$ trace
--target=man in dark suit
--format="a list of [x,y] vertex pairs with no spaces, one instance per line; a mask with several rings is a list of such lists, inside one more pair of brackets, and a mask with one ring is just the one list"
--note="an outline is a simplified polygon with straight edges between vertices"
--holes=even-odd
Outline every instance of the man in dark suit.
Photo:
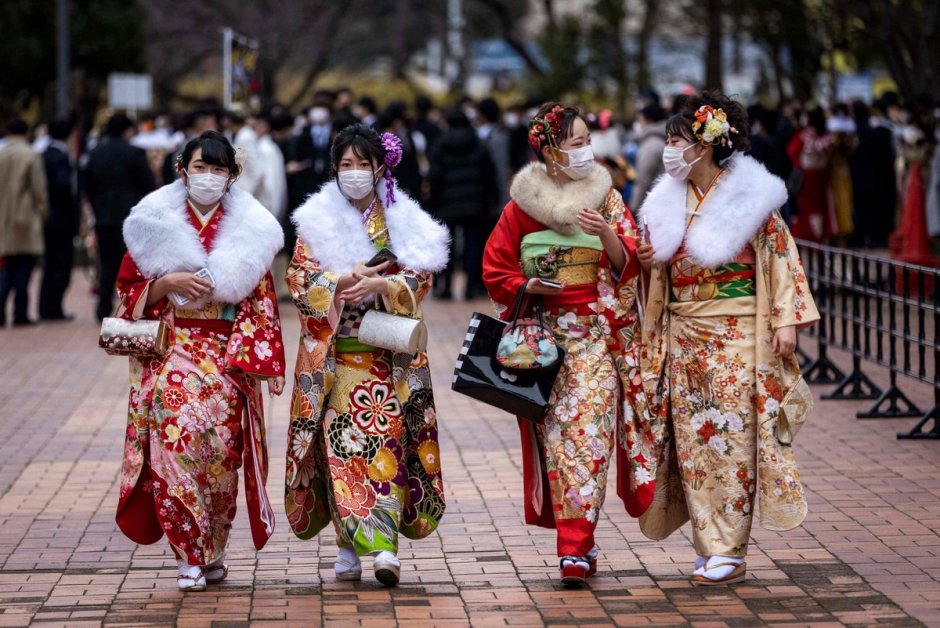
[[126,249],[122,233],[123,221],[138,202],[156,187],[154,175],[149,166],[145,151],[129,144],[129,140],[134,136],[134,124],[126,115],[118,113],[109,120],[106,130],[107,138],[91,153],[87,167],[86,192],[94,212],[100,267],[99,298],[97,313],[99,320],[111,315],[116,278]]
[[44,227],[45,250],[42,282],[40,291],[39,312],[41,320],[67,320],[73,318],[62,310],[62,301],[70,283],[74,254],[74,238],[78,232],[80,224],[80,208],[77,197],[72,157],[66,142],[73,130],[73,123],[67,119],[60,119],[52,123],[49,130],[51,142],[43,154],[43,158],[48,186],[49,212]]
[[289,210],[293,210],[309,196],[318,190],[330,177],[330,147],[333,131],[333,117],[330,104],[324,101],[318,101],[310,109],[308,115],[310,123],[294,141],[292,153],[286,165],[288,180]]

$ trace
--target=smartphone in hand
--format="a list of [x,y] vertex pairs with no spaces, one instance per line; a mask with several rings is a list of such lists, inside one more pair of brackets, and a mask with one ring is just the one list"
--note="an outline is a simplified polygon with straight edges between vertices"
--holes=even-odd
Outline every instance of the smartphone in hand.
[[565,288],[563,283],[557,281],[540,278],[537,280],[543,285],[547,287],[559,289]]
[[374,267],[386,262],[393,264],[397,261],[397,257],[389,248],[383,248],[376,253],[372,258],[365,263],[365,267]]
[[[214,287],[215,283],[214,279],[208,268],[203,268],[193,273],[195,275],[193,276],[206,280]],[[189,298],[183,295],[176,293],[170,293],[169,295],[176,305],[180,307],[184,306],[190,302]]]

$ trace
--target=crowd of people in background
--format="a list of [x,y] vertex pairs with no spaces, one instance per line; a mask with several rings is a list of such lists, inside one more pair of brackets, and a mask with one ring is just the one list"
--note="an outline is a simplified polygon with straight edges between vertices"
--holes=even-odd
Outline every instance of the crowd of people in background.
[[[27,293],[31,274],[41,259],[43,275],[38,310],[40,320],[70,320],[62,305],[76,258],[96,260],[97,318],[110,316],[117,273],[125,248],[120,226],[131,210],[147,193],[177,178],[176,161],[185,142],[208,130],[219,130],[235,144],[244,171],[237,183],[277,217],[286,231],[286,246],[274,275],[282,275],[296,236],[288,216],[332,177],[329,144],[338,132],[357,121],[400,137],[405,152],[396,173],[400,187],[450,228],[456,237],[449,265],[435,277],[434,296],[444,299],[485,297],[482,275],[483,247],[507,201],[512,177],[533,158],[528,145],[528,123],[541,99],[535,98],[504,107],[492,98],[475,100],[465,96],[445,109],[426,97],[383,104],[366,95],[356,98],[350,89],[317,91],[310,105],[298,112],[274,103],[255,113],[242,109],[224,111],[212,101],[184,115],[144,114],[133,120],[122,112],[107,112],[98,125],[81,125],[74,119],[56,120],[29,128],[22,119],[9,120],[0,144],[0,324],[6,324],[8,296],[14,294],[13,325],[31,325]],[[886,248],[906,197],[915,192],[921,200],[929,236],[940,237],[940,105],[925,95],[905,103],[889,91],[870,104],[860,101],[819,106],[788,99],[773,109],[758,103],[750,107],[751,155],[786,182],[790,198],[784,215],[797,238],[854,247]],[[661,173],[666,121],[685,96],[668,99],[649,91],[635,100],[633,125],[615,119],[609,109],[589,113],[594,155],[611,173],[615,185],[635,212]],[[466,274],[462,290],[453,282],[456,267]]]

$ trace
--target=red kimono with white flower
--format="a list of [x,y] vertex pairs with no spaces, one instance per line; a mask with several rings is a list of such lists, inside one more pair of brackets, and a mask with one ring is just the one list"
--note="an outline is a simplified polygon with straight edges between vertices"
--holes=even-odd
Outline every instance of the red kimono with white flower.
[[[181,307],[164,298],[148,306],[147,295],[153,280],[145,277],[129,253],[125,256],[118,278],[119,305],[117,315],[128,320],[163,318],[171,327],[171,351],[161,359],[131,359],[131,391],[117,521],[122,531],[133,541],[144,544],[156,543],[165,533],[177,555],[193,565],[205,565],[221,558],[235,516],[239,468],[244,465],[245,489],[253,540],[257,550],[262,548],[274,530],[274,514],[265,491],[267,456],[260,380],[285,374],[284,349],[272,279],[269,271],[253,291],[239,303],[191,303]],[[187,209],[189,220],[206,252],[211,252],[226,210],[220,206],[204,225],[191,208]]]

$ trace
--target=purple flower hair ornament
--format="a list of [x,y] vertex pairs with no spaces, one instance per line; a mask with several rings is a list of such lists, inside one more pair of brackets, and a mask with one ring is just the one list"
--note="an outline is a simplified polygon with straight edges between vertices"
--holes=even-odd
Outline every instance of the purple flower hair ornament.
[[386,168],[385,174],[387,191],[386,196],[386,207],[390,207],[395,201],[394,193],[395,181],[392,171],[401,161],[403,154],[402,142],[398,136],[390,132],[384,132],[381,137],[382,144],[386,151],[384,161]]

